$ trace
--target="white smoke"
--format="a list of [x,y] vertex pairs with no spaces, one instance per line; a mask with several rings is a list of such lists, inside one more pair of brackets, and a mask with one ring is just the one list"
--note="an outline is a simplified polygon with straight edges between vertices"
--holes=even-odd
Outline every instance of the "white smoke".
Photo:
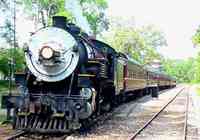
[[65,6],[66,10],[67,10],[72,13],[72,14],[75,18],[76,24],[83,29],[86,33],[91,34],[92,32],[92,31],[87,20],[86,19],[83,15],[81,7],[78,0],[65,0]]

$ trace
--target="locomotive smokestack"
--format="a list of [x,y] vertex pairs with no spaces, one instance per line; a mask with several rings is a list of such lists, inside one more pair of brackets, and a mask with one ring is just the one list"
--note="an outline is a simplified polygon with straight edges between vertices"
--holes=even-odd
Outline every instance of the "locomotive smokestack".
[[64,29],[66,29],[67,18],[63,16],[54,16],[53,19],[53,26],[56,27]]

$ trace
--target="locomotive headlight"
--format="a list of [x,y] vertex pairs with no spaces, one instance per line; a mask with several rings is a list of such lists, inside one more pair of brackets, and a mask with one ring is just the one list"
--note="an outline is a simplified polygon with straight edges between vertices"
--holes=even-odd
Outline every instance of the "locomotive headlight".
[[41,55],[44,59],[48,59],[52,58],[54,53],[53,49],[47,46],[46,46],[42,48],[41,51]]

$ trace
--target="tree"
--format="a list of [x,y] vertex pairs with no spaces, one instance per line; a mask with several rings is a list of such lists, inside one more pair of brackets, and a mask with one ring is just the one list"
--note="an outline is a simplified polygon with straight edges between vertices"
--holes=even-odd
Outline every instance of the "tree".
[[0,72],[6,77],[8,77],[9,76],[10,68],[9,64],[11,63],[11,58],[10,56],[14,54],[15,56],[15,70],[13,71],[23,71],[25,67],[25,60],[23,50],[19,48],[15,49],[11,48],[13,49],[7,49],[1,48],[0,51]]
[[193,76],[194,74],[193,79],[192,81],[198,83],[200,82],[200,53],[198,53],[197,57],[195,59],[193,69]]
[[[22,0],[24,2],[26,11],[34,18],[32,19],[36,19],[36,22],[40,23],[44,26],[50,25],[51,17],[55,15],[59,15],[66,16],[69,20],[74,21],[75,15],[73,15],[70,11],[65,8],[65,2],[67,2],[67,0]],[[104,12],[107,7],[107,2],[104,0],[79,0],[79,3],[82,9],[83,15],[85,16],[89,23],[94,35],[100,34],[99,33],[104,30],[108,28],[108,23]]]
[[152,62],[152,61],[156,59],[160,59],[161,56],[157,53],[156,49],[149,45],[148,44],[148,39],[141,35],[141,31],[139,29],[133,28],[113,27],[115,28],[111,28],[110,30],[104,37],[110,45],[118,51],[122,52],[133,58],[142,64],[148,64]]
[[109,24],[108,19],[105,14],[105,11],[108,6],[106,0],[80,0],[80,3],[82,7],[84,16],[86,16],[87,19],[93,32],[94,37],[95,36],[99,34],[103,31],[108,29]]
[[145,38],[147,45],[152,47],[156,48],[164,46],[167,46],[167,39],[166,41],[165,36],[163,32],[155,26],[153,25],[149,25],[147,26],[143,26],[139,31],[144,38]]
[[9,56],[8,52],[3,49],[1,49],[0,52],[0,71],[4,76],[4,80],[6,76],[7,77],[9,74],[9,67],[8,62],[9,64],[9,58],[10,54]]
[[192,37],[192,41],[195,46],[196,46],[200,45],[200,25],[196,31],[196,32]]
[[186,82],[188,83],[194,81],[195,77],[196,70],[195,69],[196,66],[195,65],[196,62],[194,58],[190,58],[186,60],[178,60],[164,59],[163,61],[163,65],[164,67],[163,68],[165,72],[169,75],[170,75],[178,80],[178,82]]
[[6,20],[5,23],[5,25],[1,27],[1,33],[0,34],[1,38],[4,38],[6,42],[7,43],[11,46],[13,46],[14,42],[14,29],[12,28],[14,28],[10,21],[11,20]]
[[67,16],[68,18],[72,18],[71,17],[70,13],[64,10],[65,9],[64,4],[65,6],[65,0],[22,0],[25,6],[25,11],[34,19],[36,23],[34,24],[42,24],[45,28],[49,23],[50,25],[51,17],[59,13],[63,15],[63,16]]
[[2,38],[6,41],[4,42],[10,44],[8,45],[13,45],[14,41],[13,43],[14,35],[14,28],[13,21],[12,21],[14,6],[13,8],[14,3],[10,1],[1,0],[0,3],[0,12],[3,16],[2,21],[0,28],[0,38]]

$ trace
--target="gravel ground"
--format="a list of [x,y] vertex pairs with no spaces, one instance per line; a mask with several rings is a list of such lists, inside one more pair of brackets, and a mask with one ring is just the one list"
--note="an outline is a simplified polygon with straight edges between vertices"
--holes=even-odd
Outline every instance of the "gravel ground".
[[4,140],[6,136],[7,137],[9,135],[11,135],[9,134],[13,132],[13,131],[11,126],[9,125],[0,125],[0,140]]
[[83,140],[127,140],[131,138],[132,134],[154,115],[154,113],[158,111],[166,102],[174,96],[176,92],[180,90],[180,88],[176,88],[171,90],[170,90],[161,94],[158,99],[153,99],[149,96],[146,96],[142,98],[137,101],[133,101],[126,104],[122,105],[114,110],[114,112],[111,118],[110,118],[102,124],[102,125],[95,128],[90,132],[85,135],[73,135],[65,139],[68,140],[74,140],[78,139]]
[[188,127],[187,131],[188,129],[187,135],[188,133],[187,139],[190,140],[200,140],[200,96],[197,95],[196,87],[198,86],[192,86],[190,89],[190,101],[189,108],[188,123]]
[[136,140],[160,140],[182,140],[184,136],[185,112],[187,96],[186,95],[188,94],[188,90],[185,90],[179,94],[175,100],[166,107],[156,119],[152,121],[152,122],[140,135],[136,137]]

